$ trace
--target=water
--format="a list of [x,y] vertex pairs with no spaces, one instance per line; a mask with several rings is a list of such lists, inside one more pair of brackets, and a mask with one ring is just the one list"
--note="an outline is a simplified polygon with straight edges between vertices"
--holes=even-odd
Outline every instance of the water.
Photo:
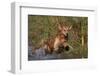
[[55,59],[59,59],[59,55],[55,54],[45,54],[45,50],[42,48],[36,49],[33,55],[32,52],[32,47],[29,47],[28,50],[28,60],[48,60]]

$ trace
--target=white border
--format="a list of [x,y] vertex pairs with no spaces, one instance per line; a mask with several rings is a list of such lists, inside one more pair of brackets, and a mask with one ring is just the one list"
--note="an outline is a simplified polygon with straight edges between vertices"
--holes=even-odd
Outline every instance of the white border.
[[[12,70],[10,70],[14,73],[31,72],[45,72],[50,71],[63,70],[79,68],[87,68],[89,69],[90,67],[94,67],[95,63],[95,57],[94,53],[95,54],[94,50],[98,50],[97,49],[93,47],[97,46],[93,44],[96,43],[96,37],[95,39],[96,35],[96,29],[98,29],[94,26],[95,24],[95,14],[96,10],[95,9],[79,7],[77,8],[78,7],[73,7],[69,6],[66,8],[57,8],[41,6],[34,6],[33,4],[21,3],[12,3]],[[89,20],[88,28],[88,32],[89,40],[88,38],[89,47],[88,45],[89,54],[88,59],[78,59],[72,60],[74,59],[70,60],[55,60],[51,61],[53,60],[47,61],[49,60],[45,61],[35,61],[29,62],[27,61],[28,57],[27,48],[27,27],[28,25],[27,18],[28,20],[27,15],[29,14],[52,15],[69,16],[88,16]]]

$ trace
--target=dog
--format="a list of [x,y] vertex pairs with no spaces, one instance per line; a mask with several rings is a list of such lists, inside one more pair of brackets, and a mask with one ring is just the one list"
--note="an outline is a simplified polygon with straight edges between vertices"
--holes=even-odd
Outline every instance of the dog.
[[45,50],[46,54],[52,54],[53,52],[58,53],[64,52],[62,51],[64,50],[68,51],[70,48],[71,47],[68,43],[68,34],[69,32],[72,28],[72,26],[67,26],[67,25],[63,23],[59,23],[58,26],[58,31],[56,36],[48,39],[47,40],[42,43],[44,43],[43,47]]

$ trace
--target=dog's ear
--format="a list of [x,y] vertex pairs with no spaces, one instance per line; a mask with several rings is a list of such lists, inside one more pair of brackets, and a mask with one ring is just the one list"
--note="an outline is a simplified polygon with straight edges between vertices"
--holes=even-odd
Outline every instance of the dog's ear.
[[72,26],[69,26],[68,30],[71,30],[72,28]]
[[60,30],[64,29],[63,28],[59,23],[58,28]]

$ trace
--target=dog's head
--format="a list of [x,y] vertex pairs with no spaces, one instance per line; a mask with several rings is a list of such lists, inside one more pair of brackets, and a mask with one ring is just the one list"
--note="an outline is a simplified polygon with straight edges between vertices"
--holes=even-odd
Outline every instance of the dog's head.
[[67,36],[69,31],[72,29],[72,26],[68,26],[63,23],[59,23],[61,24],[58,24],[58,29],[60,32],[61,33],[65,36]]

